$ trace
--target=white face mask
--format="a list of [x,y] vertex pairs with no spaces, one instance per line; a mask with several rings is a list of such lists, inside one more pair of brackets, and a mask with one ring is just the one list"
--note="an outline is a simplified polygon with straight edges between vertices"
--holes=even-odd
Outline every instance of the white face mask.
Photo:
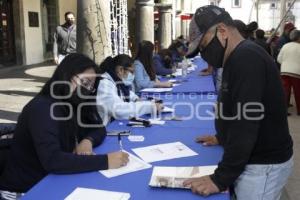
[[135,77],[134,74],[133,74],[130,72],[129,71],[127,78],[123,78],[122,80],[125,85],[127,86],[131,86],[133,83]]

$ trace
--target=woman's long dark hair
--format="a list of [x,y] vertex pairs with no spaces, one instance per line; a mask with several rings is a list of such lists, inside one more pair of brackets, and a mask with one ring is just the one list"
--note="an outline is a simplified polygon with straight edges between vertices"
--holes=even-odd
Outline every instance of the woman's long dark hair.
[[[67,84],[54,84],[63,81],[70,83],[75,76],[82,73],[88,69],[94,69],[96,72],[97,65],[91,59],[81,54],[75,53],[67,56],[56,69],[53,75],[47,82],[44,86],[39,94],[41,96],[45,96],[53,99],[54,101],[59,102],[61,101],[70,103],[70,98],[63,99],[59,99],[54,96],[64,97],[71,93],[70,88]],[[80,134],[84,133],[83,127],[80,126],[77,119],[77,108],[73,108],[74,113],[71,119],[65,121],[61,121],[61,126],[62,130],[60,136],[60,140],[63,150],[71,153],[76,145],[76,139],[81,140],[84,136]],[[96,106],[96,99],[95,97],[96,93],[91,94],[91,98],[85,101],[95,104],[92,106],[86,106],[82,107],[81,114],[81,119],[83,123],[88,124],[97,124],[101,125],[102,121],[97,111]],[[69,108],[65,107],[66,117],[69,113],[70,112]]]
[[156,78],[156,74],[153,65],[153,56],[154,46],[152,42],[148,41],[143,41],[139,43],[138,48],[137,56],[136,56],[135,60],[138,60],[143,64],[146,71],[152,81],[154,81]]
[[119,94],[120,98],[122,93],[125,98],[124,100],[127,102],[129,102],[129,98],[130,92],[129,87],[125,85],[121,79],[117,76],[116,71],[117,67],[120,66],[125,68],[126,69],[132,66],[133,62],[133,59],[127,55],[125,54],[120,54],[113,58],[111,57],[107,57],[100,65],[100,73],[102,73],[107,72],[112,78],[116,84],[118,91],[118,96]]

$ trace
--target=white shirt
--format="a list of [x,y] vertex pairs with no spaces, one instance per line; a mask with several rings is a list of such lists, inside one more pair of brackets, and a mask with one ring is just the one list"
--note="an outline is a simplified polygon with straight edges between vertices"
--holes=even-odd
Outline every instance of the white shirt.
[[291,42],[283,46],[279,54],[277,59],[278,61],[281,65],[281,74],[285,74],[294,75],[298,77],[300,77],[300,43],[295,42]]
[[121,97],[119,96],[116,84],[112,78],[108,73],[105,73],[100,76],[103,78],[100,82],[97,91],[97,108],[98,112],[102,119],[105,126],[109,123],[112,117],[116,119],[129,119],[134,117],[138,117],[147,114],[156,113],[156,107],[154,102],[148,101],[138,101],[138,96],[130,90],[129,102],[125,102],[123,99],[123,94],[121,94]]

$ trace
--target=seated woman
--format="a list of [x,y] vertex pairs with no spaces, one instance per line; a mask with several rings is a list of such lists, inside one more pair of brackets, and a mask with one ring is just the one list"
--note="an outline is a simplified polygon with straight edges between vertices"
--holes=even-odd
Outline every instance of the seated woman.
[[159,88],[172,87],[172,83],[168,82],[161,82],[157,79],[153,65],[153,58],[154,44],[149,41],[142,41],[139,45],[138,51],[135,60],[134,64],[135,68],[135,81],[134,79],[135,84],[135,88],[137,92],[145,88],[152,88],[156,87]]
[[163,49],[159,51],[158,54],[154,55],[153,60],[153,65],[157,76],[158,75],[164,76],[169,75],[175,72],[176,71],[173,67],[172,57],[172,53],[170,50],[166,49]]
[[162,104],[156,103],[149,101],[140,101],[138,96],[129,90],[129,86],[133,83],[134,75],[134,71],[133,60],[129,56],[122,54],[124,55],[119,55],[113,58],[111,57],[106,58],[100,66],[101,73],[102,73],[100,82],[98,88],[97,101],[97,105],[98,111],[103,120],[105,125],[110,122],[112,118],[119,119],[128,119],[141,116],[145,114],[154,114],[162,109]]
[[[102,121],[97,112],[96,106],[86,106],[79,110],[77,109],[81,103],[87,102],[95,102],[95,91],[94,86],[96,74],[95,72],[96,64],[88,58],[80,54],[70,54],[61,63],[57,68],[52,77],[44,86],[39,94],[28,103],[23,109],[18,121],[15,131],[12,145],[5,168],[0,177],[0,199],[6,199],[6,196],[18,198],[19,193],[25,193],[33,186],[50,173],[59,174],[67,174],[118,168],[128,163],[128,154],[121,152],[117,152],[100,155],[93,154],[93,148],[101,144],[106,136],[106,129],[101,125]],[[100,126],[95,129],[95,124]],[[93,125],[89,129],[87,125]]]
[[182,42],[178,40],[175,40],[169,47],[168,49],[171,51],[172,55],[172,62],[179,62],[183,61],[184,55],[185,57],[188,49],[186,45]]

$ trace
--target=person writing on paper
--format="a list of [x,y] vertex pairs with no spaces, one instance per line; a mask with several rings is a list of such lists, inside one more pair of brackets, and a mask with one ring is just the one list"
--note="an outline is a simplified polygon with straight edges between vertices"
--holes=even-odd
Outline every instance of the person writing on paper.
[[168,82],[161,82],[157,79],[153,65],[153,58],[154,46],[152,42],[148,41],[143,41],[139,43],[139,45],[137,55],[134,62],[135,70],[135,81],[134,79],[136,92],[137,92],[145,88],[168,88],[172,87],[172,83]]
[[168,49],[171,51],[172,55],[172,61],[173,63],[178,62],[182,62],[185,56],[186,56],[187,50],[187,46],[183,43],[181,39],[177,40],[179,39],[176,40],[170,45]]
[[283,89],[278,70],[274,61],[266,51],[250,40],[245,40],[237,30],[228,12],[216,6],[205,6],[197,9],[190,25],[190,35],[191,43],[189,52],[200,51],[203,59],[213,66],[223,66],[222,85],[218,98],[218,106],[215,123],[217,132],[215,136],[198,137],[196,141],[208,145],[221,145],[224,149],[224,154],[215,171],[212,175],[189,180],[184,183],[185,186],[190,186],[193,192],[206,196],[212,194],[224,191],[233,186],[234,192],[238,200],[255,200],[259,199],[270,200],[276,200],[280,199],[281,192],[288,179],[293,167],[293,142],[288,128],[286,104]]
[[134,70],[133,59],[127,55],[123,54],[115,57],[114,58],[110,57],[106,58],[100,66],[101,75],[101,79],[98,87],[97,94],[97,108],[99,113],[103,120],[103,123],[106,125],[110,122],[112,118],[117,119],[130,119],[134,117],[138,117],[147,114],[155,113],[162,110],[163,106],[161,103],[157,103],[150,101],[141,101],[137,95],[128,88],[132,85],[134,78]]
[[[128,163],[128,154],[121,152],[117,152],[99,155],[93,154],[93,148],[101,144],[106,136],[106,130],[104,126],[99,126],[102,121],[97,112],[95,104],[95,90],[94,88],[96,73],[95,74],[96,65],[92,60],[80,54],[69,54],[57,68],[49,81],[45,84],[40,93],[25,106],[18,120],[11,148],[5,168],[0,177],[0,194],[5,200],[5,191],[20,193],[26,192],[34,185],[50,173],[59,174],[67,174],[118,168]],[[81,107],[82,103],[91,103],[92,105]],[[15,193],[8,196],[18,196]]]
[[159,51],[158,54],[154,55],[153,60],[153,64],[156,74],[157,75],[164,76],[169,75],[175,72],[176,72],[176,68],[174,68],[172,60],[172,53],[170,50],[166,49],[163,49]]

